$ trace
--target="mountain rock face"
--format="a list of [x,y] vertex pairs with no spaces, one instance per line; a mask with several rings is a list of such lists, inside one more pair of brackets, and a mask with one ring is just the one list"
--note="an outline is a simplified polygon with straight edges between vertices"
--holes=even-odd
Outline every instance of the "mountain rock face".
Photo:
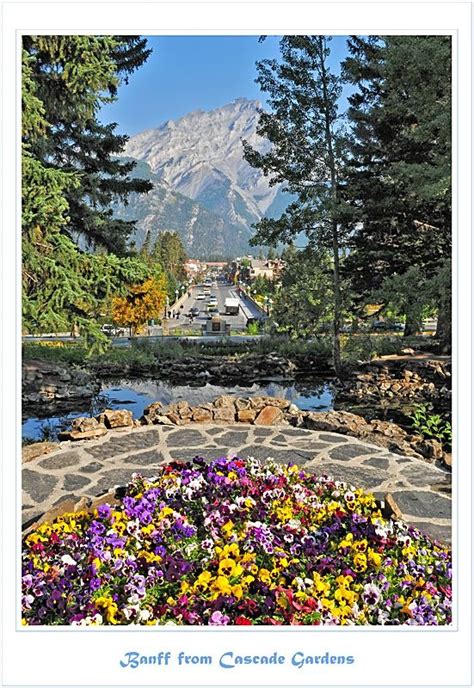
[[174,121],[169,121],[157,129],[148,130],[130,138],[123,154],[142,162],[133,175],[150,178],[155,188],[147,195],[132,197],[128,206],[116,208],[117,215],[126,219],[137,219],[137,230],[133,239],[138,249],[148,234],[151,247],[159,232],[172,229],[178,231],[182,237],[189,255],[200,257],[223,255],[229,257],[249,251],[248,241],[253,233],[251,226],[285,198],[279,185],[271,187],[261,171],[253,168],[244,160],[241,139],[245,139],[255,148],[264,151],[270,144],[256,135],[259,102],[240,98],[229,104],[209,112],[199,110]]

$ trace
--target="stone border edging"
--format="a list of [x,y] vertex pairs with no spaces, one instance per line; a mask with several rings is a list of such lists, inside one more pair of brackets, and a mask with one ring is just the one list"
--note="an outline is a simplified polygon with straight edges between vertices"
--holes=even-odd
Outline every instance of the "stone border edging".
[[236,397],[229,395],[218,396],[213,402],[203,403],[193,407],[185,400],[164,407],[161,402],[154,402],[147,407],[139,420],[134,420],[131,412],[127,410],[106,410],[95,418],[77,418],[72,423],[72,429],[59,435],[60,440],[79,440],[98,437],[107,433],[109,429],[145,425],[174,425],[181,426],[193,423],[249,423],[259,426],[268,426],[277,425],[281,423],[312,430],[333,432],[351,436],[360,440],[367,441],[399,454],[429,461],[446,468],[451,468],[451,454],[444,452],[440,443],[436,440],[429,440],[417,435],[411,435],[395,424],[387,421],[376,420],[366,421],[363,417],[344,411],[313,412],[301,411],[298,407],[287,400],[275,397]]
[[135,471],[147,477],[154,475],[159,466],[173,460],[186,461],[198,455],[208,460],[222,456],[253,457],[263,462],[270,457],[279,462],[293,462],[310,472],[329,475],[336,479],[375,494],[386,517],[400,518],[441,540],[449,540],[451,511],[450,476],[449,472],[414,458],[400,456],[373,445],[335,433],[293,427],[289,425],[259,426],[248,424],[196,424],[184,426],[163,425],[117,428],[96,439],[84,441],[66,441],[31,460],[23,467],[23,519],[25,528],[29,530],[41,522],[71,511],[95,508],[101,503],[114,501]]

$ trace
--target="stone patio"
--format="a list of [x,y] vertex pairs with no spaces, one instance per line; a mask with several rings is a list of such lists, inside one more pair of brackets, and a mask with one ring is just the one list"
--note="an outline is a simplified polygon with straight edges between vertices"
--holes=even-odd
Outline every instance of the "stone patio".
[[237,454],[241,458],[254,457],[263,461],[270,457],[281,463],[293,462],[318,475],[325,474],[372,492],[382,500],[388,492],[392,495],[403,519],[444,542],[451,541],[451,473],[422,460],[391,453],[385,449],[336,433],[320,432],[285,426],[260,427],[240,423],[231,425],[156,426],[110,431],[105,437],[77,442],[63,441],[55,451],[37,457],[23,465],[22,476],[23,497],[22,520],[25,526],[33,522],[44,513],[66,501],[76,503],[83,497],[96,497],[116,486],[125,485],[133,472],[139,472],[146,477],[152,477],[160,464],[174,460],[189,460],[198,455],[208,459]]

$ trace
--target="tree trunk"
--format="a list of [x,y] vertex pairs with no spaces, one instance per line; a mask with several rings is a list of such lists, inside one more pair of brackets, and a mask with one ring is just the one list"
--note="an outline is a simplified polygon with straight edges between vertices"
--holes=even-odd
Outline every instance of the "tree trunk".
[[341,369],[340,335],[341,319],[341,309],[342,301],[341,296],[339,266],[339,247],[338,224],[336,218],[334,217],[337,200],[337,179],[333,145],[333,136],[331,128],[331,116],[329,104],[330,102],[328,92],[328,80],[325,59],[325,40],[322,36],[319,40],[319,54],[321,73],[321,81],[323,90],[323,94],[325,125],[325,135],[328,159],[328,164],[330,175],[331,198],[333,206],[331,210],[333,217],[331,218],[332,236],[333,270],[334,300],[333,329],[333,363],[336,375],[340,377]]
[[339,376],[341,372],[340,330],[341,326],[341,292],[340,285],[339,262],[339,248],[337,222],[333,220],[333,273],[334,295],[333,335],[333,362],[336,375]]
[[452,341],[452,307],[451,300],[441,302],[438,313],[437,327],[435,337],[441,341],[442,349],[443,353],[451,353]]
[[404,332],[403,337],[409,337],[418,334],[421,328],[421,323],[419,317],[417,317],[412,313],[408,312],[406,315],[406,319]]

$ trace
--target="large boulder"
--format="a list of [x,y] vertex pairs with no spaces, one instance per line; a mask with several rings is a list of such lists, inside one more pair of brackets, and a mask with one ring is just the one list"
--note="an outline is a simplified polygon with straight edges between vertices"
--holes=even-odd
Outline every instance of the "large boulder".
[[359,436],[361,432],[370,432],[370,427],[366,420],[358,415],[343,411],[317,412],[319,413],[310,412],[306,414],[304,424],[307,428],[312,430],[334,432],[347,435]]
[[93,439],[105,435],[109,430],[95,418],[85,417],[81,417],[73,420],[71,426],[71,430],[69,431],[59,433],[58,436],[59,440],[64,441],[70,440],[74,441],[86,439]]
[[254,422],[255,425],[274,425],[281,421],[283,417],[282,411],[279,407],[275,406],[265,406],[259,413]]
[[133,415],[131,411],[122,409],[123,410],[115,410],[107,409],[98,416],[97,420],[106,427],[110,429],[114,428],[129,427],[133,426]]
[[145,425],[151,425],[156,423],[158,418],[162,418],[162,413],[163,405],[161,402],[157,401],[144,408],[143,415],[140,420]]

